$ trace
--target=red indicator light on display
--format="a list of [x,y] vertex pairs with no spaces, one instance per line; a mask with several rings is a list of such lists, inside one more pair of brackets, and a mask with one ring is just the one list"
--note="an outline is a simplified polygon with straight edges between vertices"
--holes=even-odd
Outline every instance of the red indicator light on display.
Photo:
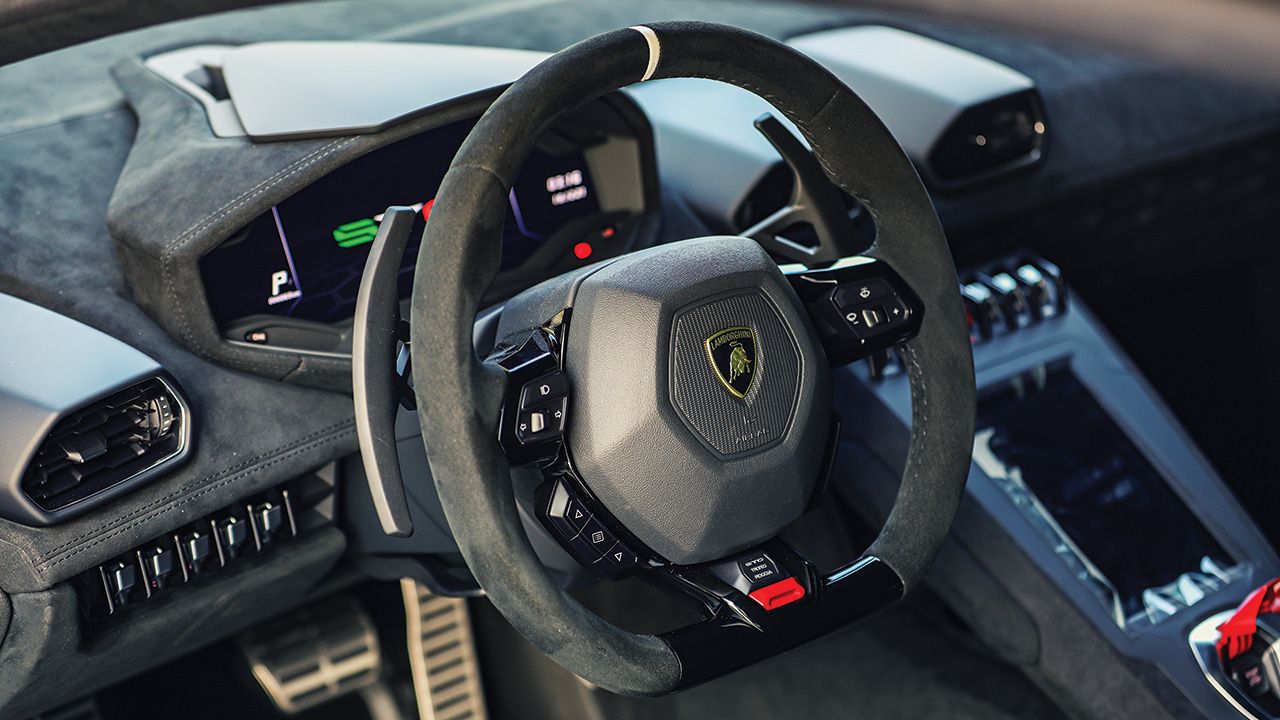
[[616,231],[614,227],[610,226],[606,226],[601,232],[601,238],[608,239],[613,237]]
[[423,203],[421,211],[424,221],[428,219],[430,215],[434,202],[434,198]]
[[592,246],[586,242],[580,242],[574,245],[573,250],[574,256],[580,260],[584,260],[590,257],[593,251]]

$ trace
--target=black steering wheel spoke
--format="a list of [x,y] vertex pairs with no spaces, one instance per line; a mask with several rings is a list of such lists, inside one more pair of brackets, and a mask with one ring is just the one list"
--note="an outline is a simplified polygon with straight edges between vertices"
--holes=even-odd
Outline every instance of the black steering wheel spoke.
[[680,659],[684,684],[693,685],[784,652],[883,609],[900,599],[905,589],[899,576],[885,563],[875,556],[864,556],[826,575],[782,540],[776,538],[722,560],[691,566],[666,566],[653,571],[654,578],[667,587],[673,587],[701,602],[709,615],[704,621],[659,635]]
[[562,310],[540,326],[500,344],[484,362],[498,369],[504,378],[505,386],[498,425],[498,441],[510,465],[546,465],[561,455],[569,407],[569,381],[563,370],[562,339],[567,326],[568,310]]
[[915,337],[920,330],[925,308],[918,295],[884,260],[858,256],[840,260],[828,267],[818,269],[796,268],[785,273],[810,317],[832,365],[836,367],[879,354]]

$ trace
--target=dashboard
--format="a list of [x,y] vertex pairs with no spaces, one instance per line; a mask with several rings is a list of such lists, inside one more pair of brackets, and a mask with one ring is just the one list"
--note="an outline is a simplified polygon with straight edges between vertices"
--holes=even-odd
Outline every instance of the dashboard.
[[[322,177],[279,202],[199,259],[199,267],[211,315],[225,338],[233,341],[317,351],[344,351],[361,275],[387,206],[412,206],[418,218],[412,241],[403,258],[398,280],[401,299],[410,295],[421,233],[433,209],[436,192],[454,155],[474,125],[474,116],[434,127],[368,153]],[[639,132],[619,133],[625,126],[615,101],[595,103],[547,134],[527,160],[511,191],[503,224],[501,272],[488,296],[495,302],[536,283],[576,267],[618,255],[632,248],[648,203],[643,189],[654,184],[652,159],[643,155]]]

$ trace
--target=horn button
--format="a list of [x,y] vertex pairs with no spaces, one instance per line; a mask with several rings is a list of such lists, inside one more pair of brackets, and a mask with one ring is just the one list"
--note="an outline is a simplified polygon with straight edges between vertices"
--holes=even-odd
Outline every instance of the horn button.
[[657,554],[675,563],[688,564],[719,558],[772,537],[805,510],[815,487],[830,438],[830,380],[827,365],[807,316],[777,266],[753,240],[719,237],[684,241],[625,256],[585,278],[575,294],[564,363],[574,391],[568,439],[574,467],[595,496],[632,534]]

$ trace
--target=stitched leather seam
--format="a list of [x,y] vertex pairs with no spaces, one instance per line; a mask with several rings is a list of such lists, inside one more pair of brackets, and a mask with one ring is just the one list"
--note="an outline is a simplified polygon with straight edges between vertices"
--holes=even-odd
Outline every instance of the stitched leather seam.
[[58,564],[107,540],[147,521],[161,516],[225,485],[253,474],[305,452],[312,450],[354,433],[354,427],[344,432],[328,436],[306,446],[299,447],[266,463],[255,466],[242,473],[225,478],[163,508],[159,509],[135,522],[118,528],[85,545],[79,547],[40,569],[41,574],[45,574]]
[[193,489],[198,487],[211,480],[230,473],[236,473],[252,466],[262,460],[282,451],[287,452],[318,437],[332,432],[344,426],[350,426],[353,421],[348,419],[315,431],[290,443],[260,454],[237,465],[219,469],[199,479],[190,482],[162,497],[119,518],[115,518],[48,551],[39,558],[39,562],[43,563],[63,550],[99,533],[110,528],[115,523],[127,521]]
[[[905,343],[904,348],[909,361],[909,376],[912,388],[913,409],[912,446],[918,439],[919,444],[917,452],[913,454],[915,458],[924,458],[926,449],[928,414],[928,402],[927,389],[924,379],[924,373],[918,362],[914,345],[910,343]],[[911,482],[913,486],[918,479],[920,468],[922,464],[921,459],[912,459]],[[918,389],[919,402],[915,402]]]
[[[313,151],[246,191],[213,214],[193,225],[164,247],[161,253],[161,270],[165,277],[166,294],[175,308],[178,321],[180,338],[190,346],[197,345],[192,339],[185,305],[178,296],[171,267],[173,257],[181,245],[234,210],[258,197],[272,187],[279,181],[296,173],[353,142],[356,138],[344,138],[330,143]],[[220,359],[234,366],[251,369],[270,370],[278,367],[277,363],[268,361],[261,362],[235,356]]]

